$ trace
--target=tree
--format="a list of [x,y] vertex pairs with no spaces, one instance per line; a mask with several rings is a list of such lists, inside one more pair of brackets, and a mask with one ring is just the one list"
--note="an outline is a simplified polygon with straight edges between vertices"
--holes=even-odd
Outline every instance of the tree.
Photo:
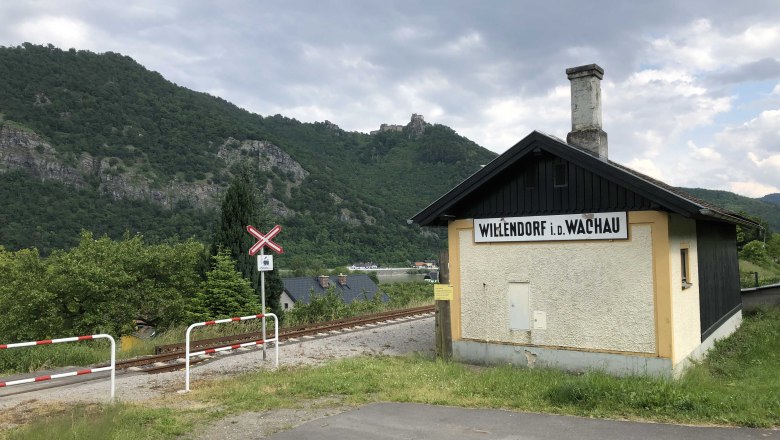
[[235,261],[231,258],[229,249],[219,247],[216,255],[212,256],[212,268],[207,274],[200,300],[205,312],[210,318],[215,319],[256,314],[260,312],[260,305],[249,280],[245,279],[235,268]]
[[20,342],[64,336],[63,322],[56,304],[56,297],[46,288],[47,276],[47,267],[45,262],[39,258],[38,251],[26,249],[14,253],[6,251],[0,245],[0,310],[3,310],[3,318],[0,322],[0,343]]
[[[258,193],[252,182],[250,171],[242,170],[233,179],[226,193],[222,204],[221,213],[211,248],[211,255],[217,255],[220,248],[224,248],[235,262],[235,269],[249,281],[259,300],[261,292],[260,274],[257,269],[256,259],[247,253],[256,240],[246,232],[247,225],[252,225],[264,232],[268,231],[272,226],[269,213],[264,207],[264,201]],[[277,267],[273,271],[266,272],[265,279],[266,307],[278,315],[282,312],[280,305],[280,299],[283,288]]]
[[780,262],[780,234],[776,233],[772,233],[771,236],[767,242],[767,250],[770,256],[774,262]]
[[135,319],[142,319],[160,329],[191,320],[188,314],[194,293],[199,287],[196,271],[198,260],[203,251],[203,246],[192,240],[181,244],[148,246],[144,244],[141,237],[127,234],[123,240],[115,241],[105,236],[95,240],[90,232],[83,232],[79,245],[69,251],[56,251],[47,259],[48,267],[46,272],[47,290],[52,293],[65,329],[81,334],[103,332],[118,336],[131,333],[135,330]]
[[771,229],[765,220],[758,216],[750,215],[743,211],[739,211],[740,215],[758,223],[759,227],[746,227],[741,225],[737,225],[737,245],[738,249],[742,249],[747,243],[754,241],[765,241],[768,235],[771,235]]
[[746,260],[760,266],[766,266],[770,264],[770,257],[765,244],[760,241],[755,240],[746,244],[739,253],[739,257],[744,260]]

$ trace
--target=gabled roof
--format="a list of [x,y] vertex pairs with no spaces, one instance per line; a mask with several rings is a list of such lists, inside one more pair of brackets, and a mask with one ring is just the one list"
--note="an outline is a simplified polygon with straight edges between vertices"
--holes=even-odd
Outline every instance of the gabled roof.
[[624,166],[600,157],[585,149],[568,144],[557,138],[540,132],[534,131],[481,169],[469,177],[414,216],[411,220],[422,226],[433,225],[446,225],[448,221],[455,218],[452,213],[454,208],[478,191],[489,182],[517,163],[522,161],[530,155],[543,151],[573,163],[647,199],[664,210],[679,214],[685,217],[738,224],[753,227],[758,226],[755,222],[740,215],[696,198],[671,186]]
[[[369,276],[364,274],[351,274],[347,276],[347,283],[343,286],[338,283],[338,276],[329,276],[329,285],[333,287],[342,294],[343,301],[348,304],[356,300],[372,299],[379,288]],[[322,288],[317,277],[282,278],[284,290],[295,303],[309,304],[312,293],[316,295],[323,295],[327,289]],[[386,295],[382,293],[382,300],[386,301],[389,299]]]

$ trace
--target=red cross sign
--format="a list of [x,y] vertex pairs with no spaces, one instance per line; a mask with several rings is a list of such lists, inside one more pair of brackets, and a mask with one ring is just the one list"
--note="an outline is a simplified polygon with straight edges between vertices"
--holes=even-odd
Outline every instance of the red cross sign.
[[270,240],[273,238],[281,231],[281,226],[277,225],[272,228],[268,233],[264,235],[251,225],[247,226],[247,231],[253,236],[258,239],[258,242],[249,249],[249,255],[253,256],[259,252],[265,245],[279,254],[283,253],[282,247]]

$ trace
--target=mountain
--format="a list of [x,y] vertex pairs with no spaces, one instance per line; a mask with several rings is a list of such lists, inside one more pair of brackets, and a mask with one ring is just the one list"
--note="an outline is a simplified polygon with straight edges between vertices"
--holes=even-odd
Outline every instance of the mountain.
[[780,193],[772,193],[764,196],[758,199],[764,202],[771,203],[771,204],[780,205]]
[[[16,47],[0,47],[0,245],[10,249],[36,247],[44,253],[76,245],[81,228],[116,238],[127,232],[143,234],[150,243],[194,237],[203,241],[210,240],[220,199],[233,175],[241,169],[250,169],[276,221],[284,227],[278,239],[287,251],[277,262],[284,267],[329,266],[371,261],[386,264],[434,258],[445,244],[443,231],[406,225],[412,215],[497,156],[445,126],[426,123],[422,115],[414,115],[406,125],[385,124],[370,134],[346,131],[331,122],[304,123],[279,115],[260,117],[222,99],[181,87],[123,55],[109,52],[103,54],[27,44]],[[729,209],[763,217],[774,230],[780,231],[780,206],[722,191],[684,189],[693,195]]]
[[242,109],[222,99],[175,85],[128,57],[110,52],[102,54],[26,44],[16,47],[0,47],[0,204],[0,244],[9,248],[38,247],[43,253],[75,245],[80,228],[115,237],[126,232],[141,233],[151,242],[190,237],[209,241],[221,195],[234,174],[244,167],[252,172],[258,188],[266,194],[268,207],[284,230],[278,238],[286,250],[279,264],[298,265],[342,265],[358,261],[397,263],[435,257],[445,244],[438,232],[407,225],[404,221],[496,155],[442,125],[426,123],[421,115],[414,115],[407,125],[386,125],[372,134],[344,131],[331,122],[305,123],[279,115],[264,117]]
[[766,221],[772,230],[776,232],[780,232],[780,204],[770,202],[767,200],[772,200],[771,194],[757,199],[742,196],[726,191],[697,188],[679,188],[696,197],[727,209],[736,212],[744,212],[752,216],[756,216]]

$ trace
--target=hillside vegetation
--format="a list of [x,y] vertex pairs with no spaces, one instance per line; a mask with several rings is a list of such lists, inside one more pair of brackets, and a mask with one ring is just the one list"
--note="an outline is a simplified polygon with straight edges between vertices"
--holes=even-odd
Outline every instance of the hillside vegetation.
[[[129,57],[110,52],[102,54],[26,44],[18,47],[0,48],[0,123],[36,137],[46,146],[37,145],[30,155],[41,155],[53,148],[57,163],[44,168],[69,167],[80,170],[86,185],[69,188],[56,187],[56,179],[15,163],[0,163],[0,171],[20,169],[40,179],[34,195],[42,196],[49,184],[57,195],[57,212],[69,212],[65,229],[53,225],[53,208],[36,209],[37,200],[17,190],[20,185],[37,185],[19,174],[0,179],[5,205],[15,207],[0,226],[0,242],[12,249],[35,246],[46,252],[54,248],[67,248],[78,243],[77,225],[116,237],[125,228],[155,241],[171,236],[202,238],[215,216],[207,207],[217,206],[218,200],[207,203],[174,192],[187,186],[220,195],[240,166],[253,169],[257,186],[266,192],[277,221],[285,226],[284,241],[289,252],[314,264],[341,265],[356,261],[395,263],[435,257],[443,244],[442,238],[407,225],[405,220],[496,155],[443,126],[430,124],[372,135],[345,131],[330,122],[308,124],[279,115],[264,117],[244,110],[220,98],[183,88],[144,68]],[[119,180],[130,185],[138,181],[172,193],[176,214],[162,213],[153,200],[143,198],[108,208],[118,196],[106,188]],[[253,156],[239,142],[264,141],[278,147],[309,174],[299,180],[282,164],[263,164],[263,157]],[[231,162],[219,153],[232,147],[240,160]],[[113,221],[117,216],[106,211],[123,212],[130,221]],[[96,225],[96,218],[112,221],[113,225]],[[95,165],[84,171],[85,156]],[[160,217],[160,221],[146,221],[150,213]]]
[[[494,154],[443,126],[413,120],[400,131],[384,131],[372,135],[345,131],[331,122],[305,123],[279,115],[261,116],[244,110],[220,98],[178,86],[126,56],[109,52],[103,54],[27,44],[16,47],[0,47],[0,192],[0,244],[12,250],[36,246],[44,256],[58,248],[67,249],[77,245],[81,228],[117,239],[126,231],[142,234],[150,244],[190,238],[208,242],[216,220],[220,198],[233,176],[244,167],[251,171],[257,187],[265,193],[275,221],[285,229],[279,238],[287,251],[278,264],[291,268],[345,265],[362,260],[392,265],[436,257],[445,245],[443,231],[407,225],[405,220],[494,158]],[[780,230],[780,209],[778,205],[722,191],[684,189],[696,196],[735,211],[763,218],[773,230]]]

